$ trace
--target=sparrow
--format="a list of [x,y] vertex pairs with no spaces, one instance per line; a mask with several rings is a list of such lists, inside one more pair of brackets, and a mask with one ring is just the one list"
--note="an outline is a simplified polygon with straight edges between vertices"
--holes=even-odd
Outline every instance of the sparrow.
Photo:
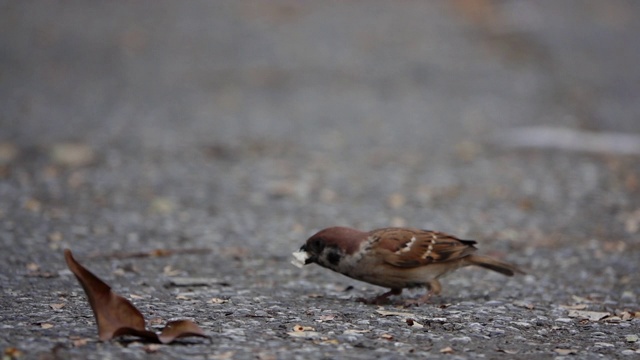
[[515,266],[487,256],[476,255],[476,241],[459,239],[454,236],[441,232],[411,228],[402,228],[394,227],[377,229],[367,232],[345,227],[330,227],[320,231],[309,238],[299,251],[293,253],[294,259],[293,264],[299,267],[314,263],[357,280],[388,288],[389,291],[370,300],[359,299],[367,303],[380,304],[387,302],[390,295],[400,295],[404,288],[426,287],[429,291],[417,300],[407,301],[407,304],[419,304],[427,302],[431,296],[439,294],[442,288],[438,278],[462,267],[474,265],[498,272],[507,276],[525,273]]

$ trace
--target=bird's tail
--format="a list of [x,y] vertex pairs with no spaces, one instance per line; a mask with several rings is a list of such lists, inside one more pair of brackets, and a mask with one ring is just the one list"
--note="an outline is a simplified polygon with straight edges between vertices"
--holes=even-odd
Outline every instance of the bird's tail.
[[474,265],[478,266],[498,272],[507,276],[512,276],[517,273],[520,274],[524,274],[526,273],[515,266],[495,259],[490,257],[478,255],[468,255],[465,259],[470,265]]

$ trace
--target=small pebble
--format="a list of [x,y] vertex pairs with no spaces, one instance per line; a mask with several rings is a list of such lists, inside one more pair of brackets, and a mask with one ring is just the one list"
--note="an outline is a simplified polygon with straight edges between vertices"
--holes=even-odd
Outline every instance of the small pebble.
[[467,325],[469,328],[475,331],[481,330],[484,327],[479,323],[471,323]]
[[461,337],[453,338],[449,341],[454,342],[455,342],[466,343],[464,344],[471,342],[471,338],[466,336]]
[[487,328],[487,331],[492,334],[495,335],[500,335],[505,333],[505,331],[501,329],[495,328]]
[[485,302],[486,307],[487,306],[499,306],[505,304],[502,301],[492,300],[490,301]]
[[615,347],[615,345],[610,343],[601,342],[598,342],[594,343],[594,346],[599,347]]
[[443,323],[447,322],[447,318],[435,317],[436,318],[431,318],[430,321],[433,322],[439,322]]
[[350,335],[340,335],[336,338],[341,342],[345,342],[349,343],[356,342],[361,340],[361,337],[358,336],[353,334],[348,334]]
[[513,322],[512,325],[528,328],[531,327],[531,324],[527,322]]

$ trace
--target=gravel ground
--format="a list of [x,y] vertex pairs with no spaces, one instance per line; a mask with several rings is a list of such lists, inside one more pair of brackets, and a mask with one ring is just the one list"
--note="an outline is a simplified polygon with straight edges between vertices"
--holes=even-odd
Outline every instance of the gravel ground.
[[[640,98],[640,3],[633,1],[496,1],[463,0],[450,2],[172,2],[0,1],[0,346],[5,358],[67,359],[176,358],[212,359],[435,358],[637,358],[640,354],[640,280],[638,276],[640,209]],[[510,278],[476,269],[463,269],[443,280],[443,293],[421,307],[363,305],[353,299],[377,295],[385,289],[351,280],[313,265],[299,270],[290,264],[291,254],[315,231],[335,224],[365,229],[405,225],[443,231],[478,240],[481,252],[521,265],[529,274]],[[212,339],[189,338],[170,345],[150,345],[128,338],[99,343],[94,319],[82,289],[64,263],[62,249],[71,248],[77,259],[138,307],[153,329],[174,318],[195,320]],[[154,256],[153,249],[177,249],[171,256]],[[508,129],[526,140],[502,141]],[[543,127],[553,135],[541,138],[531,127]],[[403,297],[419,296],[421,291],[408,291]]]

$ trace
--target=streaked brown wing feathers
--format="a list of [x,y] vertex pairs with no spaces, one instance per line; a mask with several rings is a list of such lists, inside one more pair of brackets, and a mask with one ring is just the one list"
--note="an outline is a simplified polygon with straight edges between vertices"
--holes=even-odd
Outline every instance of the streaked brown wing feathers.
[[477,250],[473,245],[476,241],[466,240],[460,240],[453,236],[444,233],[426,230],[393,228],[387,228],[372,231],[370,235],[379,239],[379,248],[386,263],[400,267],[413,267],[432,263],[436,263],[450,261],[462,258]]

